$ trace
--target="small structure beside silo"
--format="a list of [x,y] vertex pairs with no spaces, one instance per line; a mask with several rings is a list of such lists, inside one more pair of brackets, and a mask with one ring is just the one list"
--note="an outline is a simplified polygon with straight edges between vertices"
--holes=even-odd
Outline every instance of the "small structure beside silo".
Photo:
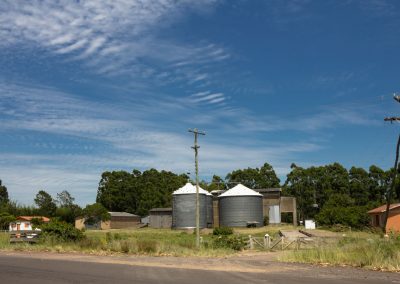
[[[172,218],[172,227],[175,229],[188,229],[196,227],[196,187],[190,183],[184,184],[184,186],[173,192],[172,197],[173,197]],[[200,219],[199,228],[206,228],[208,223],[207,212],[207,200],[211,200],[213,198],[207,199],[208,192],[203,189],[199,188],[199,203]],[[210,205],[211,210],[213,205]]]
[[92,229],[97,230],[116,229],[133,228],[137,228],[140,224],[140,216],[133,214],[125,212],[108,212],[110,215],[110,220],[105,221],[97,220],[93,222],[88,220],[82,216],[75,219],[75,227],[78,229],[85,229],[89,230]]
[[264,189],[254,189],[258,192],[263,195],[263,212],[264,216],[269,218],[269,224],[279,224],[283,221],[281,219],[282,214],[290,214],[292,221],[293,225],[297,225],[296,197],[282,196],[282,192],[281,188],[266,188]]
[[239,184],[218,196],[219,206],[219,226],[234,227],[263,226],[263,196],[259,193],[241,184]]
[[154,208],[150,210],[149,211],[149,227],[154,228],[171,228],[172,226],[172,208]]

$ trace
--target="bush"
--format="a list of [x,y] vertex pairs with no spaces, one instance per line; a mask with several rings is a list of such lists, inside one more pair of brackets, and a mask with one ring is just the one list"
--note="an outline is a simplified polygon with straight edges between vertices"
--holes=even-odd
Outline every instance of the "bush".
[[42,237],[51,236],[55,237],[59,240],[64,241],[76,241],[81,240],[85,237],[84,236],[83,232],[77,229],[73,226],[65,222],[57,221],[52,221],[50,222],[42,225],[41,227],[42,231]]
[[240,236],[234,236],[220,235],[219,237],[215,238],[213,243],[216,248],[228,248],[239,251],[243,249],[244,249],[247,244],[244,238]]
[[213,231],[213,235],[219,236],[223,235],[222,236],[232,235],[233,233],[233,229],[228,227],[220,227],[218,228],[214,228]]
[[269,224],[269,216],[264,216],[263,220],[263,224],[264,226],[268,226]]

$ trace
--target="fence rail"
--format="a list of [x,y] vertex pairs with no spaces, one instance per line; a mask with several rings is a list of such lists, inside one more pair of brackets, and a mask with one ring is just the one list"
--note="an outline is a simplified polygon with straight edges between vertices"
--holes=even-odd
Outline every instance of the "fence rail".
[[318,243],[326,241],[320,238],[312,238],[308,236],[302,237],[287,238],[287,237],[281,235],[274,240],[267,234],[263,237],[256,237],[249,235],[248,246],[249,249],[277,250],[283,250],[291,248],[300,249],[301,246],[306,246],[315,245]]
[[31,243],[35,243],[39,241],[40,231],[11,231],[10,234],[10,243],[17,243],[24,242]]

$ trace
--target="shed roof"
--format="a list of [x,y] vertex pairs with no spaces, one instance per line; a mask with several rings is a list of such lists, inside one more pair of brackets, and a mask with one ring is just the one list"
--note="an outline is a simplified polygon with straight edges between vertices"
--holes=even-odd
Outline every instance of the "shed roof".
[[238,196],[258,196],[262,197],[263,196],[259,193],[241,184],[239,184],[225,192],[218,197]]
[[261,193],[279,192],[283,191],[282,190],[281,188],[266,188],[262,189],[254,189],[254,191]]
[[108,213],[112,216],[110,217],[140,217],[140,216],[133,214],[125,212],[110,212]]
[[[195,186],[190,183],[186,183],[184,186],[173,192],[173,195],[184,194],[192,194],[196,193],[196,186]],[[199,188],[199,194],[212,195],[207,191],[205,190],[200,187]]]
[[50,220],[49,218],[42,216],[19,216],[15,219],[25,221],[31,221],[33,219],[40,219],[44,222],[49,222]]
[[[382,206],[375,208],[367,212],[370,214],[374,214],[386,212],[386,209],[387,205],[382,205]],[[389,210],[389,211],[394,209],[400,207],[400,203],[394,203],[396,204],[391,204]]]
[[148,211],[150,212],[171,212],[172,210],[172,208],[154,208],[150,210]]

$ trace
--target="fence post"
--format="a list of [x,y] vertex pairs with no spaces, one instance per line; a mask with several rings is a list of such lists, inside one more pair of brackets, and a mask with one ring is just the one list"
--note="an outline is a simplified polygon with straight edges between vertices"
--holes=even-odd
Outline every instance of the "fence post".
[[284,238],[285,237],[281,236],[281,247],[282,251],[284,247]]
[[264,239],[264,248],[270,249],[268,248],[270,248],[270,244],[271,240],[269,234],[265,234]]
[[252,238],[250,234],[249,237],[249,241],[250,249],[254,249],[254,243]]

